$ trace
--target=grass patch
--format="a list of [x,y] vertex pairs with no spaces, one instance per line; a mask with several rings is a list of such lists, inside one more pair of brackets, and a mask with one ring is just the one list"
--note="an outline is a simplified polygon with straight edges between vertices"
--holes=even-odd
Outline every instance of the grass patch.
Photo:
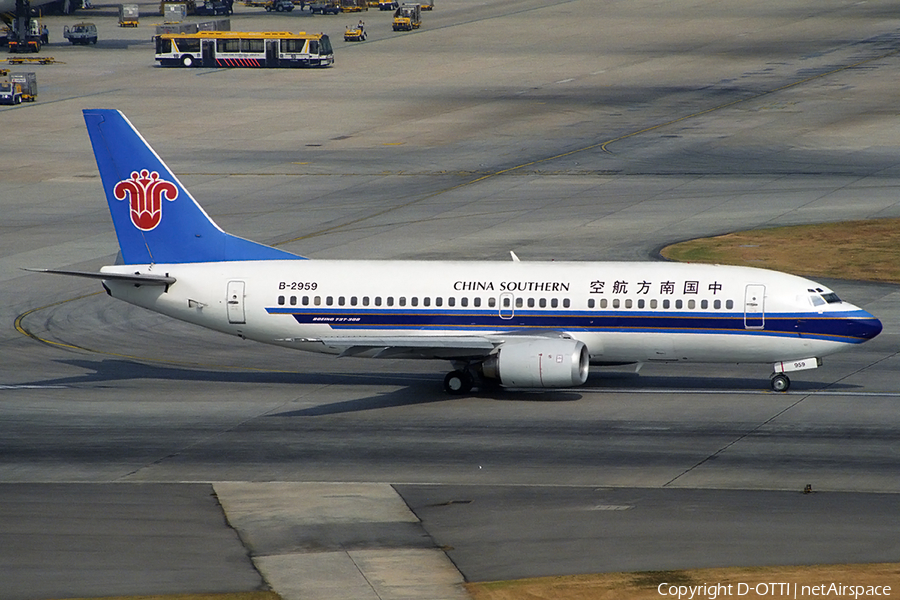
[[270,591],[258,591],[256,592],[225,593],[187,594],[165,595],[135,596],[120,596],[97,598],[73,598],[68,600],[282,600],[280,596],[274,592]]
[[751,266],[782,271],[803,276],[900,283],[900,219],[879,219],[872,220],[784,227],[738,232],[715,237],[687,241],[666,247],[661,253],[663,257],[676,261]]
[[[896,597],[900,589],[900,563],[879,564],[707,569],[604,574],[538,578],[510,581],[466,584],[467,589],[474,600],[668,600],[676,598],[678,594],[662,596],[658,591],[658,585],[676,586],[731,585],[731,594],[720,592],[717,599],[738,598],[794,598],[794,584],[797,583],[797,598],[823,598],[826,594],[803,593],[803,586],[838,585],[869,586],[890,586],[890,592],[879,597]],[[770,584],[773,582],[790,584],[790,593],[774,593],[770,586],[767,593],[756,594],[757,584]],[[738,596],[738,584],[747,584],[746,593]],[[709,599],[711,593],[693,595],[695,599]],[[852,596],[830,594],[830,598]],[[759,592],[767,591],[760,585]],[[779,592],[788,589],[779,587]]]

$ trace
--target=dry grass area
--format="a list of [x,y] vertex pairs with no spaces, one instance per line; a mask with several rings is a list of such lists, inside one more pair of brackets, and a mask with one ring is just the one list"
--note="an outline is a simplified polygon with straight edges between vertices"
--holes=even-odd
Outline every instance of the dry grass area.
[[[467,588],[474,600],[670,600],[678,598],[677,591],[670,595],[661,595],[657,588],[664,582],[667,593],[670,586],[698,586],[731,585],[730,595],[724,587],[717,595],[708,588],[696,590],[694,598],[698,600],[737,598],[794,598],[794,583],[798,584],[796,598],[854,598],[853,594],[828,595],[821,589],[815,595],[810,588],[807,594],[803,594],[803,586],[838,585],[851,586],[890,586],[890,593],[879,595],[859,595],[858,598],[900,598],[900,563],[881,564],[709,569],[623,573],[541,578],[511,581],[468,584]],[[776,588],[770,585],[774,582],[790,584]],[[770,584],[766,587],[760,585],[757,595],[757,584]],[[739,589],[738,583],[747,585]],[[683,598],[690,597],[689,591]]]
[[688,241],[667,247],[661,253],[666,258],[682,262],[713,263],[752,266],[777,270],[808,277],[822,277],[900,283],[900,218],[872,220],[754,230]]
[[133,596],[120,596],[97,598],[74,598],[68,600],[282,600],[280,596],[273,591],[260,592],[225,593],[215,594],[189,594],[167,595]]

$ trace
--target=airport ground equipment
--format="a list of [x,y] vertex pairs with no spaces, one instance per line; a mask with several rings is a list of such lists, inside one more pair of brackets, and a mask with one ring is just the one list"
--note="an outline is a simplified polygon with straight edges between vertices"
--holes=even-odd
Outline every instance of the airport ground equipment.
[[340,0],[341,11],[345,13],[350,13],[366,11],[368,10],[367,0]]
[[0,104],[7,105],[19,105],[22,101],[22,92],[21,87],[18,83],[9,81],[0,81]]
[[20,86],[22,101],[33,102],[37,99],[38,90],[36,74],[33,72],[14,72],[9,74],[9,81]]
[[119,6],[119,18],[118,23],[119,27],[139,27],[139,6],[136,4],[123,4]]
[[399,8],[399,2],[396,0],[380,0],[378,3],[378,8],[382,11],[395,10]]
[[414,29],[418,29],[421,25],[421,5],[417,3],[404,3],[395,11],[392,26],[394,31],[410,31]]
[[366,35],[364,25],[361,21],[357,26],[347,29],[344,34],[344,41],[350,42],[351,41],[363,41],[366,39]]
[[155,36],[156,59],[162,66],[245,67],[328,67],[334,63],[333,49],[328,35],[284,32],[257,32],[202,31],[188,34],[164,34]]
[[63,37],[67,39],[74,45],[80,44],[81,45],[96,44],[98,39],[96,26],[93,23],[84,22],[70,26],[64,26]]
[[429,11],[434,9],[434,0],[423,0],[420,2],[421,6],[421,10],[425,11]]
[[48,56],[40,57],[25,57],[17,56],[15,57],[9,57],[7,60],[8,64],[14,65],[29,64],[53,64],[55,63],[62,64],[64,61],[58,61],[53,58]]
[[184,15],[190,15],[195,14],[196,6],[195,0],[161,0],[159,10],[159,15],[166,16],[170,13],[167,10],[167,6],[173,4],[184,4]]
[[197,0],[195,3],[195,14],[202,16],[230,16],[233,12],[233,0]]
[[41,29],[37,20],[31,18],[30,0],[16,0],[16,9],[13,21],[7,32],[7,45],[9,53],[39,52],[41,47]]
[[321,0],[323,1],[314,2],[309,5],[310,9],[313,14],[339,14],[341,11],[341,6],[339,0]]
[[290,0],[270,0],[265,3],[265,11],[270,12],[274,11],[277,12],[291,12],[294,8],[294,3]]

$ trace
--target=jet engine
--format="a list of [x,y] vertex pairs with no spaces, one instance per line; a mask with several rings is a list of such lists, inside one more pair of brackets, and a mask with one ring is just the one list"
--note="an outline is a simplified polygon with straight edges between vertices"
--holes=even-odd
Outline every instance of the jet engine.
[[586,382],[589,370],[589,354],[584,343],[576,340],[563,338],[549,338],[545,339],[530,338],[521,340],[510,340],[501,345],[497,352],[486,359],[482,365],[482,373],[485,378],[499,380],[502,385],[513,387],[536,387],[547,388],[577,386]]

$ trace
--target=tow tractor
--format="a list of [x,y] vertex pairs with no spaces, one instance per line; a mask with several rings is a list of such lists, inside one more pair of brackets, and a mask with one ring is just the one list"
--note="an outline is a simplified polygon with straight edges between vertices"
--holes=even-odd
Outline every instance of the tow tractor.
[[364,25],[361,20],[358,25],[352,28],[348,27],[344,34],[344,41],[350,42],[353,41],[364,41],[366,38],[366,34],[364,29]]

